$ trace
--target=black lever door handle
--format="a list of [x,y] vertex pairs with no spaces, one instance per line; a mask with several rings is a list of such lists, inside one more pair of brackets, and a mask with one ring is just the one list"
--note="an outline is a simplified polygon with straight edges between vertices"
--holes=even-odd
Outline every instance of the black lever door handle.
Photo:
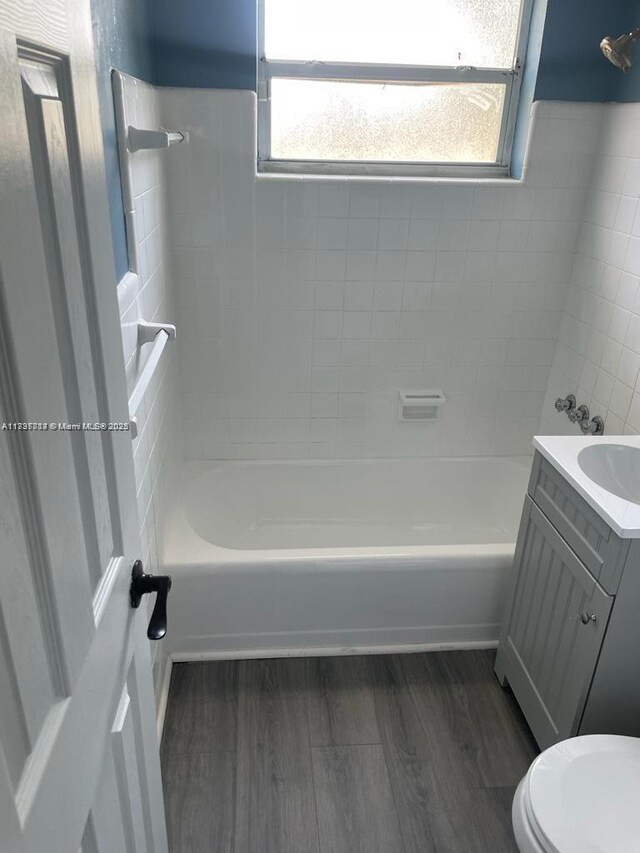
[[167,597],[172,583],[171,576],[156,576],[144,573],[142,561],[138,559],[134,564],[132,570],[132,579],[130,589],[130,599],[132,608],[138,608],[143,596],[148,593],[156,592],[156,601],[147,632],[147,637],[151,640],[159,640],[165,636],[167,628]]

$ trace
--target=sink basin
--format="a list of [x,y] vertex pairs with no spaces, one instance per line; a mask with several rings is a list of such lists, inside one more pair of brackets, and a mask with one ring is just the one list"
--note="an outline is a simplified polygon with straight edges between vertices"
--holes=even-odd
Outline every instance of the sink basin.
[[613,494],[627,501],[640,504],[640,448],[617,444],[594,444],[585,448],[578,453],[577,461],[584,474],[599,486]]

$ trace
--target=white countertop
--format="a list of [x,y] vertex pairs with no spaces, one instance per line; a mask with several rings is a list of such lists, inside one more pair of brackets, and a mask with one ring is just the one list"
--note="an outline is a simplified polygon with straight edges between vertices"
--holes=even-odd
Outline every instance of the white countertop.
[[640,538],[640,504],[628,501],[600,487],[583,472],[578,462],[578,453],[589,445],[604,444],[614,444],[640,448],[640,436],[601,436],[595,437],[553,435],[551,436],[534,436],[533,445],[548,461],[573,487],[611,528],[621,538]]

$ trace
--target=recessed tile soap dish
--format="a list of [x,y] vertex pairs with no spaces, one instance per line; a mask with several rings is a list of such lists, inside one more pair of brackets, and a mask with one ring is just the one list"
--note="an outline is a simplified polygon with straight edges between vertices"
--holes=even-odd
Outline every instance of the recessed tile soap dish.
[[398,401],[398,421],[432,421],[437,419],[439,408],[445,403],[446,398],[442,389],[412,390],[400,390]]

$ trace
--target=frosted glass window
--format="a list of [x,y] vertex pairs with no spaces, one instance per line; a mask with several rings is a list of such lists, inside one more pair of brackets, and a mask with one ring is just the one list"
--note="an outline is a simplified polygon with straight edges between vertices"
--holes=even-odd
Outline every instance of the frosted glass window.
[[283,0],[259,0],[258,163],[259,171],[397,175],[508,176],[532,0]]
[[386,162],[458,162],[491,163],[496,161],[501,125],[505,86],[497,84],[449,84],[397,85],[274,78],[272,82],[271,153],[273,158],[287,160],[381,161]]
[[265,56],[271,60],[294,60],[447,66],[469,65],[498,68],[512,66],[517,41],[522,0],[380,0],[323,0],[316,2],[301,0],[265,0]]

